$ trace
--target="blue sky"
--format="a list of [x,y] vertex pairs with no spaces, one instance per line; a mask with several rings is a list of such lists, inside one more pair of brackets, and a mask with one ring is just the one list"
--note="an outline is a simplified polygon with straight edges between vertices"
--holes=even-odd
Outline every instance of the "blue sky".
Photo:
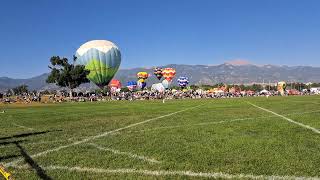
[[148,67],[156,65],[165,65],[170,63],[185,64],[218,64],[235,59],[244,59],[256,64],[299,65],[307,65],[320,66],[320,1],[316,0],[301,1],[301,0],[180,0],[78,0],[12,0],[1,2],[0,11],[0,76],[5,76],[17,78],[28,78],[48,71],[47,65],[51,56],[56,55],[71,57],[80,45],[90,40],[97,39],[111,40],[120,47],[122,54],[122,61],[121,68],[142,67]]

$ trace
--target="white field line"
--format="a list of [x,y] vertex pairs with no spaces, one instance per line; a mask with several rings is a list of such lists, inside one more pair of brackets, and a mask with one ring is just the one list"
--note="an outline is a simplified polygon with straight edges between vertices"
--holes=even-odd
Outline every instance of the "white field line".
[[[77,141],[73,141],[75,142],[65,145],[59,146],[55,148],[44,151],[32,155],[29,157],[33,158],[48,154],[48,153],[53,152],[54,152],[70,147],[81,144],[86,143],[92,140],[99,138],[104,137],[110,134],[117,132],[133,127],[143,124],[148,123],[148,122],[160,119],[174,115],[188,110],[194,109],[201,106],[207,104],[205,103],[192,107],[188,108],[171,113],[153,118],[149,119],[136,123],[134,123],[124,127],[109,131],[93,136],[88,137],[84,139]],[[24,160],[21,158],[18,159],[5,164],[3,165],[5,166],[10,166],[20,162]]]
[[319,102],[307,101],[303,101],[299,100],[301,101],[296,100],[291,102],[305,103],[309,103],[313,104],[320,105],[320,103]]
[[304,128],[309,129],[316,133],[320,134],[320,131],[317,129],[313,127],[303,124],[299,122],[297,122],[289,118],[279,114],[267,109],[263,108],[252,103],[248,102],[251,105],[259,109],[273,114],[286,120],[290,122],[300,126]]
[[17,123],[12,123],[12,125],[25,129],[27,129],[33,131],[35,129],[28,127],[24,126],[16,124]]
[[[135,131],[128,131],[131,132],[140,132],[151,131],[163,129],[171,129],[185,127],[201,126],[215,124],[220,124],[230,122],[241,121],[254,119],[256,118],[242,118],[240,119],[235,119],[223,121],[213,122],[200,123],[196,124],[184,125],[168,126],[164,126],[156,128],[146,129]],[[265,117],[259,117],[262,118],[267,118]],[[274,116],[270,116],[268,117],[272,117]]]
[[90,143],[88,144],[102,151],[107,151],[111,152],[115,154],[125,155],[131,158],[137,159],[149,162],[150,163],[161,163],[160,161],[150,158],[144,156],[138,155],[128,152],[123,152],[118,150],[102,147],[98,145],[93,143]]
[[[168,126],[164,126],[156,128],[146,129],[139,130],[133,131],[128,131],[127,133],[143,132],[148,131],[153,131],[163,129],[169,129],[185,127],[200,126],[214,124],[219,124],[232,122],[237,121],[241,121],[255,119],[260,119],[274,117],[274,115],[270,115],[272,116],[267,116],[252,118],[248,118],[232,119],[223,121],[213,122],[207,122],[196,124],[186,125]],[[51,143],[60,142],[73,141],[71,140],[76,138],[69,138],[68,140],[64,140],[46,141],[35,142],[26,143],[22,143],[28,145],[47,144]],[[313,111],[301,112],[284,114],[284,116],[297,115],[309,114],[314,113],[320,112],[320,110],[315,110],[317,111]],[[0,149],[4,148],[8,148],[8,144],[7,146],[0,146]],[[112,133],[115,135],[119,133],[119,132],[117,133]],[[84,138],[83,136],[82,138]]]
[[[275,117],[275,115],[270,115],[272,116],[255,117],[247,118],[242,118],[226,120],[222,121],[212,122],[207,122],[195,124],[186,125],[168,126],[164,126],[156,128],[146,129],[134,131],[129,131],[126,133],[144,132],[149,131],[153,131],[163,129],[171,129],[185,127],[202,126],[206,125],[219,124],[227,123],[231,122],[240,121],[250,120],[261,119],[273,117]],[[320,110],[316,110],[318,111],[312,111],[299,113],[295,113],[285,114],[285,116],[288,115],[300,115],[304,114],[315,113],[320,112]]]
[[[295,180],[319,180],[320,178],[318,177],[308,177],[286,176],[279,176],[275,175],[269,176],[262,175],[242,174],[230,174],[219,172],[204,172],[182,171],[178,171],[158,170],[154,170],[132,169],[104,169],[98,168],[78,167],[56,166],[48,166],[46,167],[41,167],[45,170],[61,170],[73,172],[81,172],[94,173],[129,174],[137,174],[149,176],[178,176],[197,177],[221,179],[259,179],[286,180],[290,179]],[[24,166],[14,166],[15,168],[20,169],[25,169],[29,167]]]

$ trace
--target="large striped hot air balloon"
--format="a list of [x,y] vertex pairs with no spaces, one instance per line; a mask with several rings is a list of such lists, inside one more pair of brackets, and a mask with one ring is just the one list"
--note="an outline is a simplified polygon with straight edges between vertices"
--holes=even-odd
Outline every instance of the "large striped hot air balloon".
[[103,40],[94,40],[86,43],[81,46],[76,52],[76,58],[77,56],[76,64],[84,65],[86,70],[91,70],[87,78],[101,88],[109,84],[109,83],[116,73],[117,72],[121,62],[121,54],[119,48],[113,43],[109,41]]
[[176,71],[175,69],[171,68],[166,68],[162,70],[162,76],[169,82],[171,82],[174,77],[175,77]]
[[168,89],[171,83],[173,78],[175,77],[176,71],[175,69],[171,68],[164,68],[162,71],[162,75],[164,78],[164,80],[162,82],[163,86],[167,89]]

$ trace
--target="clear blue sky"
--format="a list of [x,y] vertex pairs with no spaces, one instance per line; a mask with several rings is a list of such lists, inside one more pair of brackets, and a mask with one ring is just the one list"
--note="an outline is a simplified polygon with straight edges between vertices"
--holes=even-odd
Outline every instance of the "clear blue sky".
[[56,55],[71,57],[80,45],[89,40],[98,39],[104,39],[113,41],[119,46],[122,52],[122,61],[121,68],[161,65],[172,63],[185,64],[218,64],[235,59],[244,59],[256,64],[301,65],[307,65],[320,66],[320,0],[298,0],[157,0],[37,0],[11,0],[1,2],[0,9],[0,76],[6,76],[18,78],[28,78],[48,71],[47,65],[51,56]]

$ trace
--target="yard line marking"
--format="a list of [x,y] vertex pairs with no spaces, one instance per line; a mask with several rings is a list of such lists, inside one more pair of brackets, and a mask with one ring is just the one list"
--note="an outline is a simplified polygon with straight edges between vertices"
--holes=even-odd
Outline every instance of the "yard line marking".
[[307,114],[320,112],[320,110],[314,110],[316,111],[312,111],[300,112],[294,113],[284,114],[284,116],[291,115],[298,115]]
[[[162,126],[157,128],[145,129],[134,131],[129,131],[126,133],[142,132],[158,130],[163,129],[171,129],[185,127],[199,126],[215,124],[220,124],[225,123],[238,121],[242,121],[254,119],[262,119],[266,118],[275,117],[275,115],[270,115],[272,116],[253,117],[249,118],[244,118],[232,119],[223,121],[211,122],[207,122],[195,124],[186,125],[168,126]],[[299,113],[295,113],[285,114],[286,115],[300,115],[304,114],[320,112],[320,110],[316,110],[318,111],[312,111]]]
[[305,103],[309,103],[319,105],[320,103],[311,101],[300,101],[302,100],[298,101],[296,100],[291,102],[294,102],[303,103],[301,102]]
[[[86,143],[91,140],[92,140],[109,135],[110,134],[117,132],[146,123],[152,121],[174,115],[188,110],[197,108],[198,107],[205,105],[207,103],[203,103],[203,104],[181,110],[175,112],[160,116],[136,123],[131,124],[127,126],[113,130],[104,132],[104,133],[89,137],[79,141],[76,141],[70,144],[64,145],[38,153],[32,155],[29,157],[33,158],[48,154],[48,153],[57,151],[73,146],[81,144]],[[18,159],[5,164],[4,165],[4,166],[8,166],[13,165],[22,161],[24,160],[21,158]]]
[[[223,121],[213,122],[208,122],[195,124],[185,125],[168,126],[164,126],[156,128],[147,129],[135,131],[130,131],[133,132],[139,132],[152,131],[162,129],[171,129],[183,127],[201,126],[206,125],[216,124],[220,124],[228,122],[240,121],[254,119],[256,118],[242,118],[240,119],[235,119]],[[265,118],[267,117],[262,117]],[[272,115],[271,117],[273,117]]]
[[279,114],[267,109],[261,107],[249,102],[246,102],[249,104],[257,108],[262,110],[273,114],[286,120],[290,122],[298,125],[307,129],[309,129],[316,133],[320,134],[320,131],[317,129],[313,127],[303,124],[299,122],[297,122],[289,118]]
[[128,152],[124,152],[117,150],[109,148],[102,147],[98,145],[93,143],[90,143],[88,144],[98,149],[103,151],[107,151],[111,152],[115,154],[125,155],[132,158],[137,159],[138,159],[152,163],[161,163],[160,161],[150,158],[144,156],[138,155]]
[[[63,170],[73,172],[79,172],[98,173],[102,173],[125,174],[138,174],[150,176],[175,176],[200,177],[208,178],[231,179],[273,179],[286,180],[290,179],[294,180],[298,179],[311,180],[319,180],[320,178],[318,177],[308,177],[286,176],[281,176],[275,175],[267,176],[263,175],[241,174],[231,174],[220,172],[204,172],[182,171],[177,171],[159,170],[155,170],[133,169],[106,169],[98,168],[78,167],[56,166],[46,166],[48,167],[43,167],[43,169],[48,170]],[[23,166],[15,166],[15,168],[20,169],[27,169],[27,167]]]
[[35,129],[28,127],[24,126],[16,124],[17,123],[12,123],[12,125],[25,129],[27,129],[33,131]]

